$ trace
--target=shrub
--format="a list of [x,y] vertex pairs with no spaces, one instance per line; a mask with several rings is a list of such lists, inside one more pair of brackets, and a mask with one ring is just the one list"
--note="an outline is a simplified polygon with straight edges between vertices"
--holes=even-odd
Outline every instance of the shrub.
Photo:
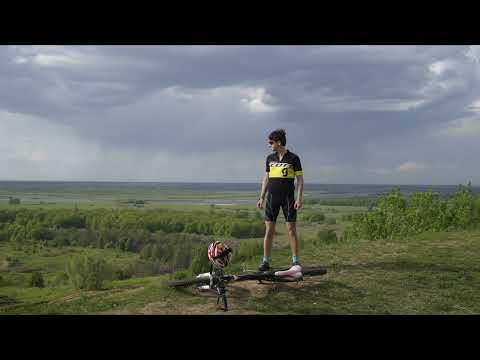
[[317,237],[314,241],[314,245],[318,245],[324,243],[333,243],[338,241],[337,235],[335,231],[331,229],[324,229],[326,230],[321,230],[317,233]]
[[120,280],[131,279],[134,274],[134,270],[133,266],[129,265],[130,266],[121,267],[117,267],[114,271],[114,279]]
[[327,224],[331,225],[336,224],[336,219],[334,218],[327,218],[326,221]]
[[353,214],[345,214],[343,215],[342,216],[342,220],[347,221],[352,221],[353,219]]
[[52,243],[52,245],[57,246],[66,246],[70,245],[72,237],[72,233],[68,230],[64,229],[60,229],[55,232]]
[[9,239],[9,235],[7,230],[5,229],[0,229],[0,242],[3,241],[7,241]]
[[47,228],[39,226],[37,226],[32,230],[31,235],[32,239],[39,241],[44,240],[52,240],[54,237],[54,232]]
[[182,270],[183,271],[178,271],[174,273],[173,277],[175,280],[179,280],[187,278],[190,275],[188,271]]
[[254,240],[256,241],[248,240],[244,240],[239,243],[236,250],[232,254],[232,259],[234,262],[239,261],[246,261],[253,258],[263,255],[263,241]]
[[102,259],[86,255],[78,255],[71,258],[67,265],[66,272],[74,287],[78,289],[97,290],[101,289],[104,281],[109,277],[106,261]]
[[21,265],[21,263],[18,258],[14,257],[7,256],[5,260],[0,264],[0,270],[7,271],[17,266]]
[[302,203],[305,205],[309,205],[318,204],[320,203],[320,201],[316,199],[303,199]]
[[460,229],[468,229],[478,225],[478,212],[477,207],[478,199],[474,197],[469,184],[467,187],[460,185],[454,196],[442,200],[438,194],[434,194],[431,189],[427,192],[421,193],[414,193],[408,200],[404,198],[399,189],[395,189],[387,196],[381,198],[376,209],[366,213],[354,216],[352,224],[346,228],[344,235],[345,239],[386,239],[401,238],[427,231],[436,231]]
[[378,199],[374,198],[362,197],[353,197],[351,198],[326,199],[324,199],[317,202],[321,205],[332,206],[372,206],[370,207],[376,206]]
[[303,237],[297,234],[297,242],[298,240],[297,244],[299,249],[302,250],[305,248],[305,241]]
[[16,216],[16,212],[14,211],[4,210],[0,210],[0,223],[11,223],[15,221]]
[[325,214],[321,212],[315,212],[305,216],[305,220],[310,222],[314,222],[321,223],[324,221],[325,221]]
[[206,248],[202,246],[203,247],[197,247],[197,248],[194,253],[193,258],[191,265],[191,270],[193,274],[198,274],[208,272],[210,269],[210,261],[209,261]]
[[9,197],[9,204],[12,205],[19,205],[21,202],[22,201],[18,198]]
[[52,281],[51,285],[54,286],[62,286],[68,284],[69,280],[68,274],[66,272],[62,271],[58,273],[57,273]]
[[31,274],[30,285],[30,287],[34,287],[43,288],[44,286],[44,280],[42,274],[39,272],[36,271]]
[[57,215],[54,220],[54,224],[59,227],[62,228],[85,228],[86,226],[86,217],[82,215],[75,211],[76,212],[71,212],[65,213],[63,212]]

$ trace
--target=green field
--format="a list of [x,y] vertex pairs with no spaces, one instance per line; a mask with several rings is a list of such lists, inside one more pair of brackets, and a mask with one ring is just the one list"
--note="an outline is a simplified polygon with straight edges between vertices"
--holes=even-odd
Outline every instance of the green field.
[[[327,267],[329,273],[322,277],[293,284],[260,285],[253,282],[236,285],[230,291],[231,314],[459,314],[480,314],[480,269],[478,265],[478,255],[480,251],[480,232],[460,232],[425,234],[407,240],[385,241],[363,241],[313,246],[311,242],[316,230],[324,225],[305,225],[300,227],[302,242],[302,262],[306,264],[320,264]],[[52,250],[48,255],[33,254],[29,255],[14,251],[7,245],[1,245],[0,252],[3,258],[8,255],[18,257],[21,265],[15,271],[1,272],[0,301],[0,314],[80,314],[103,313],[134,314],[216,314],[215,298],[192,290],[173,290],[164,286],[163,282],[172,276],[166,275],[107,282],[102,291],[77,291],[70,285],[57,286],[49,285],[56,273],[63,270],[67,258],[74,252],[84,251],[99,253],[107,259],[117,262],[127,262],[137,258],[137,254],[100,249],[65,248]],[[289,263],[288,242],[283,224],[279,223],[273,258],[274,265],[284,265]],[[47,285],[42,289],[27,287],[28,279],[32,269],[40,269],[44,272]],[[252,269],[258,265],[259,258],[242,265]],[[234,262],[230,270],[240,272],[241,264]],[[342,224],[329,226],[342,232]]]
[[[429,232],[394,240],[342,240],[341,236],[349,222],[344,220],[343,215],[366,211],[366,207],[313,205],[306,205],[299,213],[300,258],[303,265],[324,265],[329,273],[320,277],[307,279],[301,283],[261,284],[251,281],[229,286],[230,310],[227,314],[480,314],[480,267],[478,263],[480,252],[480,230]],[[165,286],[165,281],[173,278],[174,274],[148,276],[136,275],[124,280],[107,279],[101,290],[78,290],[68,281],[62,278],[69,260],[80,253],[99,256],[114,266],[125,266],[140,261],[140,254],[135,252],[75,246],[42,247],[34,251],[29,247],[19,250],[10,241],[0,241],[0,314],[225,314],[216,309],[216,295],[192,289],[175,290]],[[290,251],[283,218],[280,213],[274,243],[273,266],[284,266],[290,263]],[[244,242],[262,242],[260,237],[253,239],[229,239],[234,246],[234,261],[228,269],[234,273],[257,267],[262,254],[241,261],[235,258],[235,250]],[[194,211],[211,211],[211,207],[204,205],[160,204],[148,204],[142,208],[130,207],[140,212],[151,206],[190,213]],[[249,205],[215,206],[215,211],[235,218],[240,210],[252,213],[259,211]],[[336,224],[301,221],[305,215],[322,211],[327,219],[336,219]],[[327,243],[318,240],[317,232],[322,229],[334,230],[339,240]],[[44,288],[30,287],[30,280],[34,271],[42,272],[45,284]],[[94,202],[94,208],[123,208],[118,202]],[[31,204],[11,205],[3,203],[1,208],[10,209],[22,207],[36,210],[40,206]],[[58,203],[50,207],[72,209],[76,203]],[[79,203],[78,209],[88,209],[92,204]]]

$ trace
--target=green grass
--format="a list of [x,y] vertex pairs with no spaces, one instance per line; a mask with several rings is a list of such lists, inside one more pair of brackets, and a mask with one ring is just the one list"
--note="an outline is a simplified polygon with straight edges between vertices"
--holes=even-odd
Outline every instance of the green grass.
[[[29,312],[29,309],[40,309],[45,307],[44,303],[49,302],[67,295],[76,291],[71,285],[61,286],[55,285],[54,281],[56,276],[60,273],[65,271],[66,265],[71,256],[80,253],[87,253],[91,255],[98,255],[110,262],[120,265],[131,263],[138,258],[138,254],[136,254],[108,249],[94,249],[75,247],[49,248],[45,248],[35,253],[28,253],[24,251],[15,250],[10,244],[0,244],[0,264],[4,263],[7,257],[18,259],[18,264],[9,269],[3,269],[0,272],[1,279],[0,284],[0,313],[14,311],[11,313],[18,313]],[[32,271],[40,271],[45,279],[45,288],[30,288],[28,284],[31,276]],[[13,301],[18,305],[12,309],[1,307],[1,301],[2,297]]]
[[[338,224],[332,225],[298,222],[298,229],[301,240],[300,260],[304,265],[325,265],[329,273],[323,276],[292,284],[258,285],[251,281],[246,288],[232,288],[231,313],[282,314],[480,314],[480,231],[425,233],[404,240],[339,242],[314,246],[313,241],[319,229],[334,229],[340,237],[348,222],[342,220],[342,215],[360,211],[363,207],[306,205],[302,211],[323,211],[327,218],[336,218]],[[98,255],[115,264],[126,264],[138,258],[138,254],[122,252],[110,249],[88,249],[73,247],[43,249],[35,254],[14,250],[8,243],[0,243],[0,266],[7,256],[18,258],[19,264],[7,271],[0,271],[0,314],[77,314],[122,313],[136,314],[149,313],[184,313],[217,314],[214,297],[201,295],[192,290],[174,290],[163,285],[170,275],[107,281],[101,291],[78,291],[68,284],[54,287],[53,282],[56,275],[64,270],[69,257],[81,251]],[[290,264],[290,249],[283,218],[281,213],[277,225],[272,257],[274,267]],[[33,270],[41,270],[47,286],[41,289],[27,287]],[[244,262],[234,261],[229,270],[233,272],[241,271],[244,265],[250,269],[256,268],[261,257],[259,253],[257,257]],[[208,205],[186,205],[172,204],[160,205],[156,206],[187,211],[211,209]],[[250,205],[235,205],[230,207],[216,207],[216,211],[234,212],[238,209],[257,211]],[[73,204],[58,204],[58,206],[73,207]],[[108,206],[101,203],[94,206]]]
[[427,234],[406,240],[393,242],[381,241],[363,241],[355,243],[342,243],[314,248],[304,254],[302,261],[307,264],[316,263],[325,265],[329,271],[327,275],[318,281],[306,282],[299,287],[285,286],[282,291],[272,292],[263,298],[251,301],[250,306],[258,312],[268,313],[329,314],[463,314],[480,313],[480,267],[477,262],[480,251],[480,232],[447,233]]
[[[480,232],[456,232],[450,233],[424,234],[404,240],[388,241],[361,241],[350,243],[340,243],[313,247],[307,240],[301,259],[304,264],[320,264],[327,267],[328,275],[296,284],[259,285],[261,296],[245,293],[242,299],[233,302],[232,313],[250,312],[265,314],[480,314],[480,266],[478,262],[480,251]],[[199,296],[190,290],[177,291],[166,287],[162,284],[169,275],[108,282],[103,291],[80,292],[68,286],[41,289],[21,287],[0,286],[0,295],[16,300],[18,304],[8,307],[0,306],[0,313],[21,314],[74,314],[112,312],[127,313],[143,313],[152,303],[161,314],[176,310],[180,313],[202,305],[205,313],[215,314],[215,298]],[[273,255],[273,265],[284,265],[290,262],[287,238],[279,225],[278,246]],[[19,257],[20,261],[29,265],[47,265],[44,261],[31,256]],[[58,255],[47,267],[52,271],[57,268],[63,255]],[[259,263],[253,258],[246,266],[253,268]],[[240,267],[237,263],[229,269],[238,271]],[[73,300],[67,300],[72,294],[76,296]],[[4,279],[6,273],[0,273]]]

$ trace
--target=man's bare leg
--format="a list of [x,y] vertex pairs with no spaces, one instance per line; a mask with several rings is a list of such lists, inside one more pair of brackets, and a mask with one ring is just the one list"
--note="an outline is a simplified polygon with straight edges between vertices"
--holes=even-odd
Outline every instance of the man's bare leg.
[[298,239],[296,227],[296,222],[286,222],[287,230],[290,241],[290,245],[292,254],[293,257],[297,257]]
[[275,222],[269,221],[265,221],[266,229],[264,240],[264,258],[266,257],[270,257],[270,256],[272,245],[275,229]]

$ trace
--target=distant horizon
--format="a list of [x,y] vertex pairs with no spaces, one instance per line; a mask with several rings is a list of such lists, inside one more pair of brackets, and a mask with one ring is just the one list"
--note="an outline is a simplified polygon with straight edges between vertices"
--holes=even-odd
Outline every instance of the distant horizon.
[[[253,182],[210,181],[172,181],[142,180],[0,180],[0,183],[5,183],[26,182],[33,183],[37,182],[52,183],[58,182],[71,183],[151,183],[174,184],[178,183],[185,184],[257,184],[261,185],[261,181]],[[310,182],[306,181],[305,184],[320,185],[363,185],[386,186],[434,186],[438,187],[445,186],[451,186],[468,185],[468,180],[466,183],[446,184],[433,184],[411,183],[406,184],[394,183],[339,183],[327,182],[323,183],[319,182]],[[471,183],[471,187],[480,187],[478,184]]]

